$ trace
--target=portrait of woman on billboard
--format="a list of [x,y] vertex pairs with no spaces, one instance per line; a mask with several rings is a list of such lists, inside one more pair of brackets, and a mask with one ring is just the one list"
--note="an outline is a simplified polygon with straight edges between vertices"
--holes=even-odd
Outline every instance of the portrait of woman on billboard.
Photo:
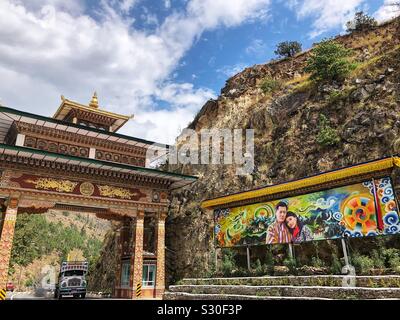
[[288,211],[286,215],[285,223],[291,235],[291,239],[293,243],[297,243],[314,240],[313,239],[313,235],[310,229],[299,220],[299,218],[294,212]]

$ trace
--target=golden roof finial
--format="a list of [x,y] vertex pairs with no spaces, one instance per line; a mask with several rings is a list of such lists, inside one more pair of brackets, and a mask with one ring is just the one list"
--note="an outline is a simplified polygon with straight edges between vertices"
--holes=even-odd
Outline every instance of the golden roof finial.
[[89,104],[89,106],[94,108],[98,108],[98,100],[96,91],[95,91],[91,100]]

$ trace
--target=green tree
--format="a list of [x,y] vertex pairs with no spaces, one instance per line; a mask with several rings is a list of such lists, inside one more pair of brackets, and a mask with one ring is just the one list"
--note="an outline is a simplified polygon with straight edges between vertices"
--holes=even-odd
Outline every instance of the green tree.
[[16,225],[11,256],[11,268],[15,265],[26,266],[34,260],[48,254],[54,252],[58,252],[60,256],[60,260],[66,259],[69,252],[73,250],[81,250],[91,265],[94,264],[100,255],[102,244],[100,240],[94,237],[89,237],[84,230],[79,230],[75,225],[63,226],[60,222],[56,223],[47,221],[44,215],[22,214],[18,216]]
[[278,44],[275,51],[275,54],[281,57],[285,57],[288,58],[292,57],[298,53],[302,51],[302,44],[296,41],[285,41]]
[[356,68],[356,65],[349,60],[352,55],[352,51],[346,48],[342,45],[332,40],[324,40],[312,50],[312,52],[306,63],[305,72],[309,72],[311,74],[310,78],[315,81],[323,81],[342,80],[348,76],[350,72]]
[[377,21],[372,17],[366,14],[362,11],[360,11],[356,13],[354,18],[346,23],[347,31],[347,32],[360,31],[365,31],[377,26]]
[[384,5],[387,7],[394,7],[394,8],[396,11],[400,11],[400,1],[393,1]]

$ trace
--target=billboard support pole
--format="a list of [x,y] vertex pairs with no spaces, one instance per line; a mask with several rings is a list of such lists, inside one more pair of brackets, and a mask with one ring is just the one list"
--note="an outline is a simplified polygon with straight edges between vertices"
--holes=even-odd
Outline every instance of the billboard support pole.
[[289,249],[289,255],[291,259],[294,259],[294,254],[293,247],[292,243],[288,243]]
[[251,271],[250,258],[250,249],[248,245],[246,249],[247,257],[247,266],[249,271]]
[[346,243],[344,238],[341,238],[342,249],[343,251],[345,263],[345,265],[349,265],[348,253],[347,252]]
[[215,270],[217,273],[218,269],[218,248],[215,248]]

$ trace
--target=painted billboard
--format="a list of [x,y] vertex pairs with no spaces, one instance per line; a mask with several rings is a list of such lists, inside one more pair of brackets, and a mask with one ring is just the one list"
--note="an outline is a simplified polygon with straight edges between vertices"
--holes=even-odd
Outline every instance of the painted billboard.
[[391,179],[387,177],[355,184],[274,201],[254,204],[226,209],[218,209],[214,210],[216,244],[220,247],[284,243],[299,243],[308,241],[340,238],[345,237],[358,237],[396,234],[400,232],[399,215]]

